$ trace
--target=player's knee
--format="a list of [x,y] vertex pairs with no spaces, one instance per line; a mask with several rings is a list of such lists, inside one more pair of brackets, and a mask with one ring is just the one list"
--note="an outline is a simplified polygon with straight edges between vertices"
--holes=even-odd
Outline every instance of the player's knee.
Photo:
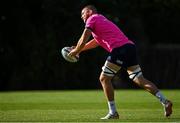
[[141,86],[142,85],[144,85],[142,83],[144,82],[144,78],[142,74],[141,76],[137,77],[136,76],[133,80],[133,82]]
[[110,81],[111,81],[112,77],[109,77],[101,74],[101,77],[100,75],[99,79],[101,83],[101,84],[105,84]]
[[104,77],[100,76],[99,79],[100,82],[102,83],[104,81]]
[[106,81],[106,77],[102,75],[99,77],[99,81],[102,83],[104,83]]
[[153,84],[148,80],[146,78],[145,79],[143,75],[142,75],[138,77],[133,80],[133,82],[140,86],[141,87],[146,89],[149,88],[147,89],[151,88],[154,88]]

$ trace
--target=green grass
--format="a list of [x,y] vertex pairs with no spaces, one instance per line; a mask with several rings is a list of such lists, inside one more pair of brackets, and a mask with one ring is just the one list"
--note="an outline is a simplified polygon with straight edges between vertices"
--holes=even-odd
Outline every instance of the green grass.
[[[102,91],[98,90],[91,91],[29,91],[7,92],[0,92],[0,122],[103,122],[105,121],[100,120],[99,118],[105,115],[108,111],[106,100]],[[155,97],[143,90],[116,90],[115,93],[117,107],[120,114],[120,120],[109,120],[105,122],[108,122],[176,122],[180,121],[180,90],[162,90],[165,96],[172,100],[174,105],[173,110],[173,115],[169,118],[164,117],[163,109],[160,103]]]

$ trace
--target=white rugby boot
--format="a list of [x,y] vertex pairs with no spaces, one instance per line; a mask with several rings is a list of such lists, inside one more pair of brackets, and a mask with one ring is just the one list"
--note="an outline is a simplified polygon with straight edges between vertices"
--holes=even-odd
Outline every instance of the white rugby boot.
[[118,112],[116,112],[113,114],[108,113],[106,116],[101,118],[102,120],[113,119],[119,119],[119,115]]

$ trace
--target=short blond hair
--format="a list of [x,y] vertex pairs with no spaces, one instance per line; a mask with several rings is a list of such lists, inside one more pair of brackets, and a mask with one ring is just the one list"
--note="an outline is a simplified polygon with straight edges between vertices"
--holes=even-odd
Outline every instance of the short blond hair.
[[95,13],[97,13],[97,10],[95,6],[93,5],[88,5],[86,6],[82,9],[86,9],[86,8],[91,10]]

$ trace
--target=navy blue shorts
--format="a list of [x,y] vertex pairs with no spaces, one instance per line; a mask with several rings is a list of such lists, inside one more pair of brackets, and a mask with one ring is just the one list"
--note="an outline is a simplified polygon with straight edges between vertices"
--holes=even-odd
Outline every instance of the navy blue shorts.
[[107,59],[107,61],[108,61],[122,67],[126,68],[131,66],[136,65],[138,64],[137,60],[136,47],[134,44],[126,44],[122,46],[117,48],[114,48],[110,54],[109,55]]

